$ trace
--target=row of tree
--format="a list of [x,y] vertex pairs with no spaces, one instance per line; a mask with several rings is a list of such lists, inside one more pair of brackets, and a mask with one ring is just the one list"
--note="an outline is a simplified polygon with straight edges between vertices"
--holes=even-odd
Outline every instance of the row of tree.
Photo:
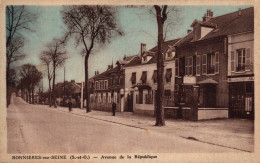
[[[103,6],[65,6],[61,12],[63,21],[67,28],[64,36],[60,39],[54,39],[47,45],[45,50],[41,53],[40,58],[41,62],[45,65],[49,84],[49,96],[50,106],[52,105],[56,106],[55,87],[56,70],[63,65],[68,58],[64,49],[69,38],[75,39],[76,45],[82,47],[81,55],[84,55],[85,59],[85,82],[87,106],[86,107],[86,112],[90,112],[90,100],[88,80],[89,77],[88,72],[88,60],[94,48],[104,44],[109,43],[112,38],[119,35],[123,35],[122,31],[119,27],[116,16],[117,12],[115,7]],[[31,31],[30,25],[37,17],[36,15],[30,12],[23,6],[8,6],[6,10],[6,22],[7,36],[6,40],[7,54],[7,86],[12,82],[9,82],[10,69],[10,64],[20,59],[23,59],[25,55],[21,51],[22,46],[23,48],[24,43],[22,35],[22,31],[27,30]],[[154,15],[156,17],[158,28],[158,37],[157,64],[158,74],[157,78],[158,84],[157,92],[156,115],[156,126],[161,126],[165,125],[164,118],[163,104],[162,102],[164,89],[163,84],[163,70],[164,72],[163,64],[162,45],[164,41],[164,25],[171,10],[169,10],[168,6],[159,6],[155,5],[150,11],[155,11]],[[33,92],[37,84],[42,77],[42,75],[36,71],[35,66],[28,64],[22,66],[20,73],[21,77],[20,84],[21,88],[25,89],[29,92],[30,91],[33,99]],[[36,73],[38,76],[32,76],[32,73]],[[28,92],[29,100],[30,98],[30,93]],[[51,80],[52,82],[52,88],[51,85]],[[7,92],[9,94],[8,89]]]
[[28,103],[34,104],[35,101],[34,96],[36,87],[40,85],[39,84],[42,79],[42,73],[38,70],[37,70],[36,66],[35,66],[31,64],[23,64],[25,65],[21,66],[20,73],[20,82],[18,86],[18,87],[21,91],[24,96],[25,93],[26,98],[26,102],[30,102]]

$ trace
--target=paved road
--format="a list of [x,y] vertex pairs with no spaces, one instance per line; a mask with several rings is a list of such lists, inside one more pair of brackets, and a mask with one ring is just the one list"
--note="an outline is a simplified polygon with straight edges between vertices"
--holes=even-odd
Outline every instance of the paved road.
[[12,101],[13,102],[7,110],[7,119],[8,153],[136,153],[143,152],[148,153],[195,152],[237,152],[236,150],[194,141],[163,133],[154,132],[150,130],[140,129],[127,126],[94,119],[65,112],[60,112],[54,109],[47,109],[41,106],[27,104],[18,97],[14,97]]

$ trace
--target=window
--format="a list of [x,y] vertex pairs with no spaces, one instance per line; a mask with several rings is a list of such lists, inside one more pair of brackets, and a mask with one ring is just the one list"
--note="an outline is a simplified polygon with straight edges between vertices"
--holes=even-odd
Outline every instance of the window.
[[154,83],[157,83],[157,70],[154,70],[154,72],[152,78]]
[[145,104],[153,104],[153,92],[151,91],[149,91],[148,94],[145,95]]
[[219,52],[216,52],[215,55],[215,74],[218,74],[219,72]]
[[192,56],[190,57],[186,57],[185,60],[185,75],[189,75],[188,76],[193,74],[193,57]]
[[207,56],[208,55],[204,54],[202,56],[202,74],[207,74]]
[[178,77],[179,75],[179,59],[177,57],[175,60],[175,76]]
[[147,71],[143,71],[142,74],[141,79],[140,80],[142,81],[142,85],[143,84],[147,83]]
[[237,50],[237,64],[236,71],[245,71],[245,49],[241,49]]
[[96,83],[95,88],[98,89],[98,82],[96,80],[95,85]]
[[211,53],[207,54],[207,73],[210,74],[214,74],[215,72],[215,54],[214,53]]
[[146,61],[147,59],[146,55],[145,57],[144,55],[143,60]]
[[253,92],[253,83],[251,81],[250,83],[246,83],[246,88],[245,92],[248,94],[252,94]]
[[108,87],[108,83],[109,82],[105,81],[105,89],[109,88]]
[[136,84],[136,72],[133,72],[130,80],[132,83],[132,85]]
[[198,77],[201,73],[201,57],[202,56],[198,55],[196,57],[196,74]]
[[143,104],[143,90],[139,90],[139,104]]
[[239,49],[235,51],[231,51],[231,72],[233,72],[248,71],[252,70],[253,66],[252,68],[252,62],[251,57],[252,59],[251,49]]
[[172,69],[171,68],[166,70],[165,78],[167,83],[171,82],[172,73]]
[[113,85],[117,85],[117,76],[114,76],[113,81]]

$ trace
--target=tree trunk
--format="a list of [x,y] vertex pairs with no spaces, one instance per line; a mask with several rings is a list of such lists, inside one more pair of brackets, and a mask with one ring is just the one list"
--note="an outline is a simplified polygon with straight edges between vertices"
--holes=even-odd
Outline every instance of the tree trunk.
[[6,76],[6,82],[7,80],[6,87],[6,100],[7,104],[6,102],[7,108],[9,106],[10,102],[10,96],[9,81],[9,72],[10,66],[9,65],[11,64],[7,63]]
[[56,101],[55,87],[55,83],[56,69],[54,65],[53,70],[53,83],[52,92],[53,98],[52,99],[54,107],[55,108],[57,108]]
[[51,80],[49,80],[49,101],[48,99],[49,103],[49,107],[51,107],[52,106],[51,101],[52,101],[51,96]]
[[88,77],[88,55],[89,57],[88,53],[85,57],[85,81],[86,95],[86,112],[91,112],[91,109],[89,103],[90,105],[90,97],[89,92]]
[[158,40],[157,59],[157,66],[158,74],[157,78],[158,82],[157,87],[157,92],[156,115],[156,126],[163,126],[165,125],[164,112],[163,102],[164,90],[164,82],[163,78],[164,70],[164,59],[162,51],[163,37],[163,21],[161,15],[161,10],[158,10],[157,8],[156,13],[157,17],[158,33]]
[[31,91],[32,90],[28,89],[29,101],[30,105],[31,103]]
[[32,104],[34,104],[34,89],[32,87],[32,92],[31,90],[32,96]]

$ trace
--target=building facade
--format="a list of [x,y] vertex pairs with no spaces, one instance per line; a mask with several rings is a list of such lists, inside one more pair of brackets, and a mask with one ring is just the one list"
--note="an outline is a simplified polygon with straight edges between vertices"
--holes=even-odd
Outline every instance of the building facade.
[[[234,104],[241,98],[241,94],[245,94],[247,92],[241,92],[237,93],[239,84],[235,83],[234,78],[238,77],[242,74],[252,76],[253,71],[245,71],[245,62],[251,65],[246,68],[252,67],[251,56],[247,56],[244,52],[249,48],[248,53],[252,54],[253,45],[252,40],[253,35],[247,34],[244,32],[252,31],[253,21],[253,8],[249,8],[217,17],[213,17],[213,13],[209,9],[202,19],[202,21],[195,19],[191,25],[193,30],[186,35],[176,46],[176,67],[179,67],[175,77],[175,81],[179,88],[174,94],[178,97],[178,103],[187,108],[191,108],[194,104],[194,100],[198,100],[197,103],[198,106],[193,116],[194,119],[226,118],[229,116],[233,105],[233,110],[238,109]],[[251,105],[253,88],[247,84],[243,83],[243,89],[246,91],[246,87],[248,86],[250,91],[247,99],[243,96],[246,104]],[[246,62],[245,57],[249,57]]]
[[229,94],[229,101],[230,117],[235,118],[254,118],[254,31],[249,31],[247,32],[228,36],[228,72]]
[[[135,113],[150,115],[155,115],[156,96],[157,84],[157,65],[156,63],[157,47],[153,48],[146,52],[146,45],[141,43],[141,51],[139,56],[136,60],[131,63],[127,64],[124,68],[125,72],[125,87],[124,91],[125,101],[128,107],[131,107],[130,111],[131,110]],[[173,47],[174,45],[180,39],[174,39],[176,40],[171,40],[164,43],[163,47],[165,64],[164,75],[164,107],[175,107],[174,100],[174,89],[175,83],[174,79],[175,73],[175,63],[174,59],[175,51]]]

